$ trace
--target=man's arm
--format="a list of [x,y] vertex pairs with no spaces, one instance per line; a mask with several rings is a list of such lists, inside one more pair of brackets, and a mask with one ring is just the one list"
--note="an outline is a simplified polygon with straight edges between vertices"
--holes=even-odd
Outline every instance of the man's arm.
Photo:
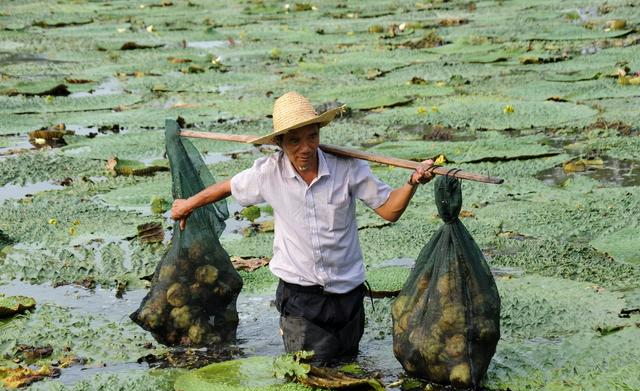
[[193,211],[199,207],[212,203],[214,203],[231,195],[231,179],[224,180],[226,181],[216,183],[204,189],[188,199],[178,199],[174,200],[171,211],[171,217],[175,220],[180,220],[180,229],[183,230],[186,224],[186,220]]
[[400,187],[393,190],[386,202],[375,210],[376,213],[387,221],[394,222],[398,220],[404,212],[415,192],[419,184],[423,184],[429,182],[433,177],[434,174],[428,169],[433,165],[433,160],[425,160],[412,174],[408,182]]

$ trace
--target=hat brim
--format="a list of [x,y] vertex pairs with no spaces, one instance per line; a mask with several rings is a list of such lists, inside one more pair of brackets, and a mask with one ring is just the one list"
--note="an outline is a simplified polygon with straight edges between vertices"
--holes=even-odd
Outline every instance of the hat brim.
[[271,133],[265,136],[262,136],[246,142],[252,144],[275,144],[274,138],[279,135],[285,134],[292,130],[314,123],[318,123],[321,127],[325,126],[333,120],[338,114],[343,112],[345,105],[340,107],[328,110],[320,115],[302,122],[292,125],[284,129],[279,130]]

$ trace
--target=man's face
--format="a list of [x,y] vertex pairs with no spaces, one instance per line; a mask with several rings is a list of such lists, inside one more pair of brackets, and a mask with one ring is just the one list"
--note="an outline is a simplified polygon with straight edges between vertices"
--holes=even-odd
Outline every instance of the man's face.
[[306,126],[296,129],[283,135],[281,147],[287,155],[290,160],[298,171],[302,172],[316,168],[317,162],[317,149],[320,143],[319,136],[319,128],[317,124],[311,124]]

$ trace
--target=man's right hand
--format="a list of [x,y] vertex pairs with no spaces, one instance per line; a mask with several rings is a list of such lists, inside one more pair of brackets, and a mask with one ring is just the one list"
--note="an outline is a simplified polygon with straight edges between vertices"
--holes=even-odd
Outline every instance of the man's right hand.
[[180,220],[179,228],[183,231],[186,225],[186,221],[189,216],[192,212],[189,201],[185,199],[175,199],[172,205],[171,212],[171,218],[177,221]]

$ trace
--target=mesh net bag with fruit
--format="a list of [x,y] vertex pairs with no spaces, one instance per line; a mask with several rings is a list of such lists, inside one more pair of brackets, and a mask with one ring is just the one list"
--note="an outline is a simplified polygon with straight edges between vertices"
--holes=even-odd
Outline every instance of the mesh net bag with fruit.
[[[202,346],[235,340],[238,318],[236,307],[236,299],[242,287],[242,279],[233,267],[228,254],[222,247],[218,239],[225,227],[224,221],[228,216],[226,200],[199,208],[190,215],[184,230],[179,230],[179,222],[174,223],[171,246],[159,263],[154,274],[150,291],[143,300],[139,308],[131,316],[132,320],[151,333],[157,341],[167,345]],[[166,149],[171,169],[173,198],[188,198],[215,182],[198,151],[191,142],[180,137],[174,121],[168,121],[166,133]]]
[[494,279],[480,249],[458,217],[462,205],[461,184],[456,178],[444,176],[435,180],[435,199],[439,214],[445,224],[434,234],[417,258],[415,266],[392,307],[393,329],[393,347],[395,356],[409,374],[442,384],[450,384],[458,389],[478,386],[494,354],[500,335],[500,299]]

